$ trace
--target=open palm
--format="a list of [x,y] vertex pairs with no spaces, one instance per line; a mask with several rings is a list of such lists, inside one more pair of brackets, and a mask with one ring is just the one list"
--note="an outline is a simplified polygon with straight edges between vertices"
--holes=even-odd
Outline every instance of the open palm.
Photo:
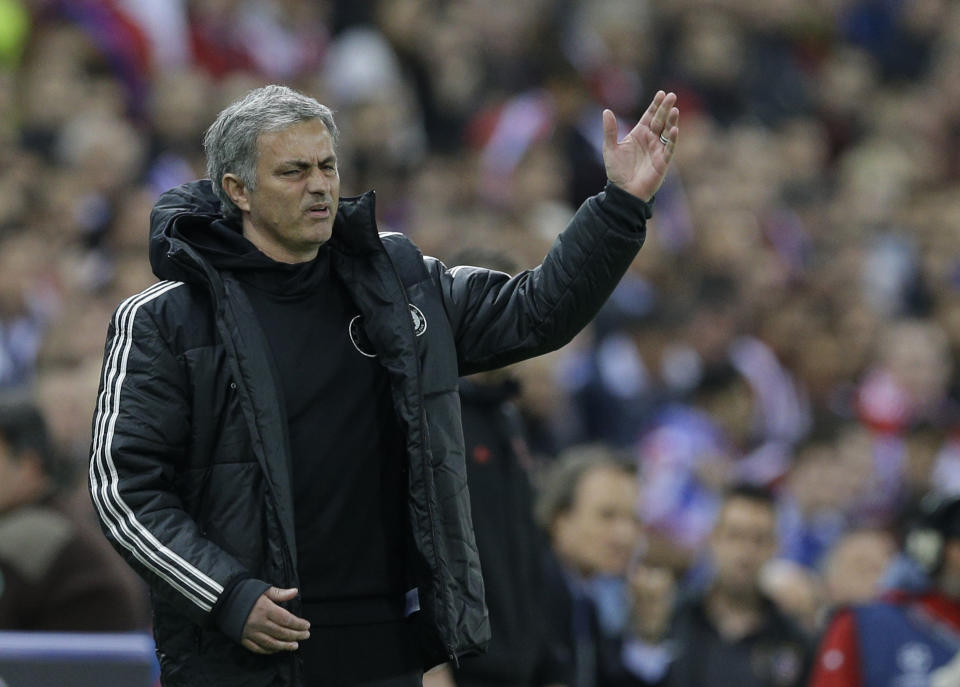
[[679,111],[675,106],[677,99],[676,94],[659,91],[637,124],[622,140],[618,142],[616,118],[611,110],[603,110],[604,139],[602,152],[608,180],[645,201],[649,201],[662,184],[675,149],[679,134]]

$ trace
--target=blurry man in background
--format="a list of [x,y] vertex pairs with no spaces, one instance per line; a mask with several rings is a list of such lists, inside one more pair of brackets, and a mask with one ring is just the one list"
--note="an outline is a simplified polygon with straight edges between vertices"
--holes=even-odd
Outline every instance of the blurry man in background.
[[[886,687],[890,685],[920,684],[941,687],[960,685],[960,497],[943,497],[932,495],[921,503],[921,513],[906,537],[905,552],[926,574],[926,580],[902,585],[879,600],[842,609],[833,618],[822,640],[812,676],[811,687]],[[869,586],[871,581],[865,578],[864,585]]]
[[623,576],[638,544],[640,533],[636,513],[637,486],[634,472],[605,448],[587,446],[572,449],[553,466],[544,483],[537,506],[538,519],[549,535],[553,555],[548,555],[546,569],[547,614],[553,649],[564,661],[573,677],[571,684],[577,687],[589,687],[604,684],[610,671],[599,648],[604,642],[599,622],[593,584],[599,576]]
[[827,554],[823,566],[823,577],[827,602],[833,609],[856,603],[865,603],[876,598],[884,581],[884,575],[896,552],[896,545],[890,533],[876,529],[854,529],[844,534]]
[[761,592],[760,577],[763,567],[777,550],[775,503],[772,496],[766,489],[744,485],[730,487],[725,494],[710,542],[714,578],[704,592],[692,596],[680,604],[671,631],[676,656],[666,683],[672,687],[726,687],[795,687],[803,684],[809,657],[809,648],[802,632]]
[[94,528],[85,525],[86,518],[75,516],[58,498],[57,470],[49,443],[44,420],[33,404],[23,399],[0,397],[0,630],[61,631],[129,631],[146,629],[149,621],[142,587]]
[[[454,672],[448,668],[425,676],[425,685],[455,684],[459,687],[519,687],[564,684],[568,681],[562,664],[554,655],[548,643],[543,604],[542,537],[533,518],[533,496],[528,473],[532,459],[527,446],[523,422],[514,400],[520,392],[520,384],[508,368],[463,377],[459,382],[467,473],[474,529],[484,577],[485,598],[489,610],[492,638],[486,652],[480,656],[462,659]],[[461,251],[450,259],[453,264],[477,266],[510,274],[517,272],[517,266],[506,254],[492,250],[474,249]]]

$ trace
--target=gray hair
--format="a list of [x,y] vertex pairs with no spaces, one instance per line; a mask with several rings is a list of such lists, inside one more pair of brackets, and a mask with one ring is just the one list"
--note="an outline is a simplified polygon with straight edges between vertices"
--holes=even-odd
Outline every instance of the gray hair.
[[627,455],[601,444],[583,444],[566,449],[548,469],[538,491],[534,508],[534,514],[537,522],[545,531],[550,532],[557,518],[574,508],[579,486],[587,474],[599,469],[615,470],[634,477],[635,467]]
[[242,98],[222,110],[204,135],[203,144],[207,159],[207,174],[212,182],[214,190],[222,205],[223,214],[230,219],[239,219],[240,211],[223,189],[222,180],[226,173],[236,174],[247,188],[254,189],[256,185],[257,144],[261,134],[281,130],[304,121],[319,119],[324,123],[336,146],[339,134],[331,110],[313,99],[285,86],[270,85],[250,91]]

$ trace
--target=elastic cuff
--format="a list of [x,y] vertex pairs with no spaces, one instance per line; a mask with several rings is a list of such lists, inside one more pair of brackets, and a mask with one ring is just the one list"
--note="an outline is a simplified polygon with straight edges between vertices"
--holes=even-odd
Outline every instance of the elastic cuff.
[[652,197],[648,203],[644,201],[613,183],[608,181],[605,187],[604,192],[600,197],[601,206],[615,217],[616,221],[632,225],[637,223],[639,217],[644,221],[639,222],[641,227],[645,225],[645,221],[652,216],[656,195]]
[[244,626],[254,605],[259,597],[270,588],[270,584],[254,578],[246,578],[235,583],[232,587],[225,591],[216,613],[216,624],[221,631],[237,643],[241,641]]

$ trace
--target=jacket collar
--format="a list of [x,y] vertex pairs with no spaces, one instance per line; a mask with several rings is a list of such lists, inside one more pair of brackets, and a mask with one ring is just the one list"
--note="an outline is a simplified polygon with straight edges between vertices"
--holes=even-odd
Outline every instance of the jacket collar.
[[[176,253],[185,253],[188,262],[195,262],[199,259],[195,251],[191,251],[182,237],[191,233],[205,230],[212,222],[223,218],[220,201],[215,195],[210,179],[205,179],[187,183],[169,190],[160,196],[151,214],[150,229],[150,260],[155,274],[161,279],[190,280],[190,273],[185,273],[183,260],[171,260]],[[345,254],[366,254],[382,249],[376,222],[375,192],[371,190],[359,196],[341,197],[330,241],[332,249]]]

